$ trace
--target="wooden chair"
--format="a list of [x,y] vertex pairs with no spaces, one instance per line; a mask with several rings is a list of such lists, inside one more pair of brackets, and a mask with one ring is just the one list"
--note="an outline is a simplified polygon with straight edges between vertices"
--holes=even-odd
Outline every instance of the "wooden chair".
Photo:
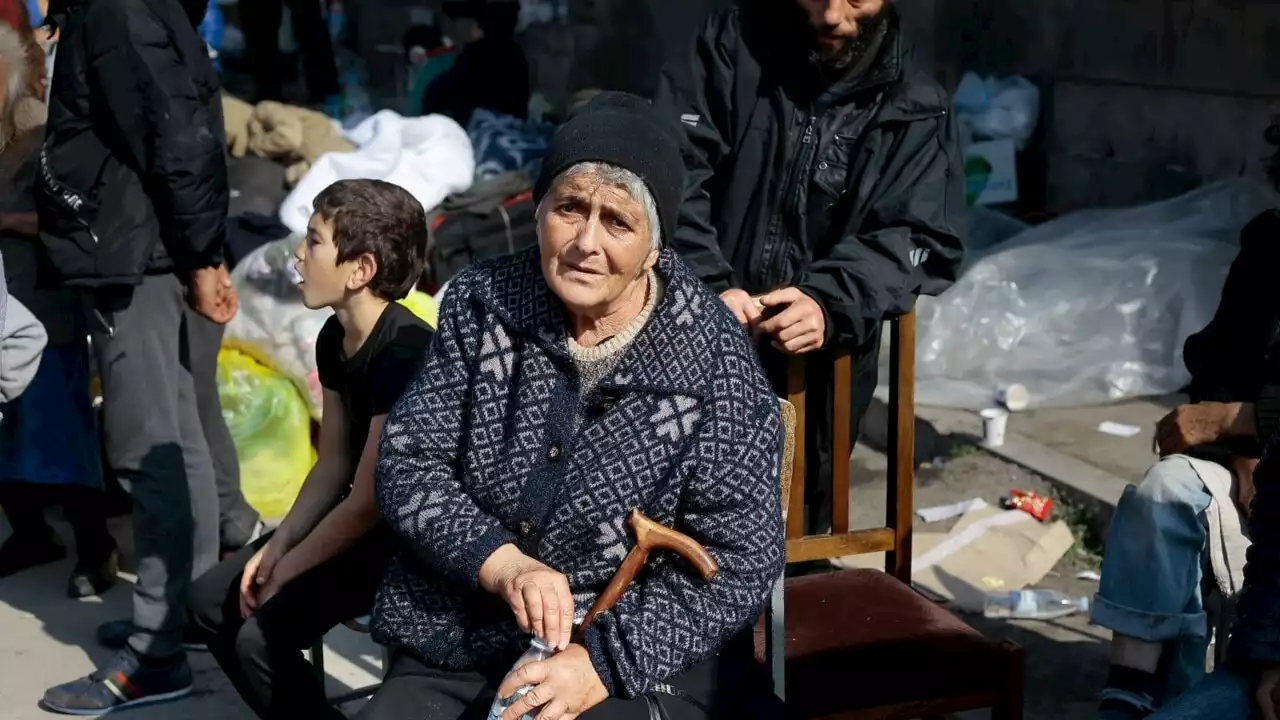
[[[925,598],[911,588],[914,448],[914,383],[915,321],[913,313],[892,321],[888,491],[886,527],[852,531],[849,526],[850,442],[852,364],[847,353],[835,360],[832,534],[804,536],[804,493],[806,449],[794,441],[794,461],[784,461],[782,492],[788,564],[886,551],[885,571],[859,569],[780,579],[757,631],[757,658],[770,666],[777,694],[785,700],[790,718],[909,719],[991,707],[993,720],[1022,719],[1023,653],[1014,643],[992,643],[945,609]],[[805,378],[802,362],[793,362],[782,420],[792,438],[805,438]]]
[[[380,682],[327,698],[329,704],[336,707],[352,701],[371,696],[382,686]],[[323,685],[326,677],[324,665],[324,643],[322,638],[312,646],[309,652],[310,660]],[[342,623],[349,629],[355,632],[367,635],[371,632],[365,618],[357,618]],[[383,671],[384,675],[389,665],[389,653],[387,647],[382,647]]]

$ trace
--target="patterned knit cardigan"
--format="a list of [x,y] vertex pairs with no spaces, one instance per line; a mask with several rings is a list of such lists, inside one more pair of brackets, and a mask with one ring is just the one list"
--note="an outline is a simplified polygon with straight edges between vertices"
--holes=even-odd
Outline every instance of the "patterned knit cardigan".
[[777,401],[743,331],[726,308],[669,249],[662,251],[657,270],[667,289],[653,316],[586,403],[575,433],[578,392],[568,351],[564,308],[542,278],[537,247],[465,270],[456,277],[443,303],[438,330],[421,372],[387,417],[374,483],[380,512],[402,543],[383,580],[374,610],[374,635],[380,643],[405,647],[429,664],[452,670],[506,671],[527,643],[505,602],[477,588],[478,569],[499,546],[510,542],[568,577],[580,618],[634,543],[624,518],[634,508],[706,545],[721,567],[718,577],[705,584],[681,561],[657,553],[614,610],[600,617],[584,639],[595,668],[612,695],[634,697],[706,660],[757,616],[785,561],[778,485],[782,434]]

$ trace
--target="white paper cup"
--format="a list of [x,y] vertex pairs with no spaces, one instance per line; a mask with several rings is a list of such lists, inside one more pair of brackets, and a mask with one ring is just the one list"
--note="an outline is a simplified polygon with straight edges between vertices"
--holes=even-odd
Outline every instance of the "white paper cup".
[[999,387],[997,391],[997,402],[1011,412],[1020,412],[1026,410],[1029,406],[1029,392],[1026,387],[1020,384],[1015,383],[1008,385]]
[[985,447],[994,448],[1002,446],[1004,442],[1009,412],[1002,408],[987,408],[980,412],[983,423],[983,439],[982,443]]

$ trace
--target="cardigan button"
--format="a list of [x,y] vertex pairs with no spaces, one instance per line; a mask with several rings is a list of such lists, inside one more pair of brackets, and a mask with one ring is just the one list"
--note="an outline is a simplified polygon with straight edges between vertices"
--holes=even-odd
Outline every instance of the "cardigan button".
[[562,455],[562,451],[559,445],[553,443],[550,447],[547,454],[548,459],[552,461],[556,461],[560,459]]
[[522,538],[528,539],[534,535],[536,529],[532,521],[526,519],[516,522],[516,533]]

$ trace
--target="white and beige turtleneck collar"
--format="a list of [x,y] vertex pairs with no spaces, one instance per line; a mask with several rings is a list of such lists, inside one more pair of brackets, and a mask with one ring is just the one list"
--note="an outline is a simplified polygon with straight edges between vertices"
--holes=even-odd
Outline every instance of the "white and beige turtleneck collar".
[[586,397],[613,368],[625,350],[635,339],[650,319],[662,296],[664,290],[661,280],[654,271],[650,270],[647,275],[648,288],[646,301],[640,312],[623,330],[593,347],[582,347],[570,336],[568,340],[568,350],[579,376],[579,397]]

